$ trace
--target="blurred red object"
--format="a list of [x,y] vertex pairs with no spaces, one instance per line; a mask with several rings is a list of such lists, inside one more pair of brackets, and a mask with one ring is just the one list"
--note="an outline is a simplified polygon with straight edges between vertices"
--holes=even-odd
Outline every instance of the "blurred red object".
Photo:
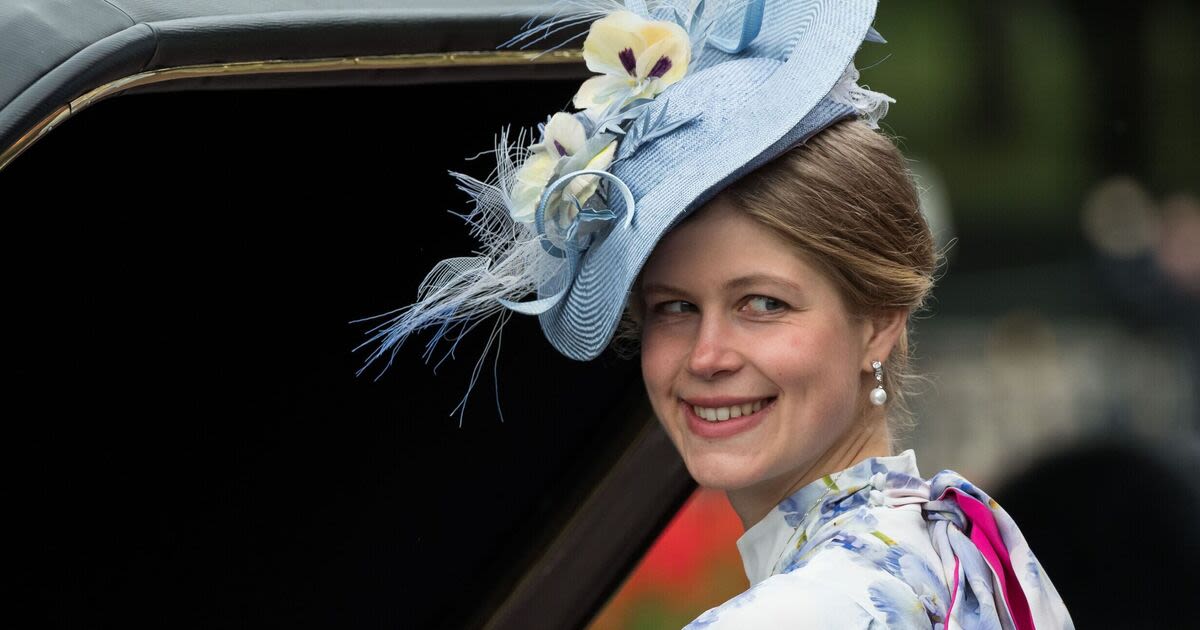
[[748,588],[736,542],[743,532],[741,523],[722,492],[700,488],[690,497],[621,588],[589,626],[591,630],[642,628],[680,628],[708,609],[721,603]]

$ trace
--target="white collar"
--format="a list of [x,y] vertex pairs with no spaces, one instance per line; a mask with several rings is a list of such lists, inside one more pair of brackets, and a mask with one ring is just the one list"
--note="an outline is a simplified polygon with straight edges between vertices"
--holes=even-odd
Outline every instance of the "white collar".
[[775,573],[777,563],[797,533],[802,531],[814,515],[810,513],[818,501],[850,491],[856,491],[868,483],[879,473],[898,472],[920,478],[914,452],[910,449],[894,456],[868,458],[840,472],[832,473],[814,481],[788,496],[738,539],[737,544],[751,587]]

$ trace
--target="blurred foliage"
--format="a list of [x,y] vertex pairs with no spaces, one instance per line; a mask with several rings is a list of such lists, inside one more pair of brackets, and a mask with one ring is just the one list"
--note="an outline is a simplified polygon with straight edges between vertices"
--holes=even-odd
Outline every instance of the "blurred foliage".
[[[1194,3],[1175,1],[1128,5],[1118,14],[1075,3],[946,3],[927,1],[881,2],[876,25],[890,43],[864,46],[856,59],[868,86],[897,98],[883,125],[909,155],[937,170],[946,186],[955,221],[963,232],[1004,231],[1006,238],[1025,237],[1033,233],[1075,233],[1081,201],[1095,181],[1114,173],[1127,173],[1146,181],[1155,192],[1196,191],[1197,167],[1192,152],[1200,136],[1194,109],[1200,95],[1200,48],[1196,44],[1197,10]],[[1076,252],[1082,242],[1071,241]]]

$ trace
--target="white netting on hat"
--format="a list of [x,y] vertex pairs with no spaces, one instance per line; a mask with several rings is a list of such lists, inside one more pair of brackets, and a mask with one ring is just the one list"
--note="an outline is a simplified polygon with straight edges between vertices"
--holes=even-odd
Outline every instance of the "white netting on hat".
[[[397,310],[357,321],[391,317],[370,331],[371,339],[358,347],[374,343],[378,344],[360,370],[360,374],[375,360],[387,357],[388,363],[410,335],[429,328],[436,332],[426,347],[425,357],[429,359],[440,340],[452,341],[443,359],[453,354],[455,343],[483,320],[507,311],[500,299],[516,301],[523,299],[554,278],[564,266],[564,261],[547,253],[538,234],[531,224],[514,222],[510,217],[513,202],[510,196],[520,163],[529,153],[523,128],[514,143],[510,141],[509,129],[500,132],[493,151],[483,152],[496,155],[497,167],[485,181],[451,170],[461,189],[471,197],[474,207],[462,217],[479,243],[475,256],[450,258],[436,264],[419,286],[417,302]],[[488,348],[499,332],[495,327]],[[481,368],[477,365],[472,384]]]

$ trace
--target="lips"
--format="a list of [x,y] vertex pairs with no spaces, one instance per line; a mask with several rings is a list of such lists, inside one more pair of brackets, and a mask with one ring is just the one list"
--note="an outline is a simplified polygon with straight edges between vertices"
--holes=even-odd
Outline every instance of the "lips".
[[709,421],[723,421],[751,414],[761,409],[764,405],[769,403],[769,397],[755,401],[725,406],[702,406],[698,404],[693,404],[693,410],[697,416]]
[[[776,399],[772,397],[752,399],[715,398],[680,400],[679,404],[686,419],[690,431],[697,436],[708,439],[722,439],[747,431],[758,425],[773,408]],[[735,408],[739,414],[734,415]],[[742,413],[748,409],[750,413]]]

